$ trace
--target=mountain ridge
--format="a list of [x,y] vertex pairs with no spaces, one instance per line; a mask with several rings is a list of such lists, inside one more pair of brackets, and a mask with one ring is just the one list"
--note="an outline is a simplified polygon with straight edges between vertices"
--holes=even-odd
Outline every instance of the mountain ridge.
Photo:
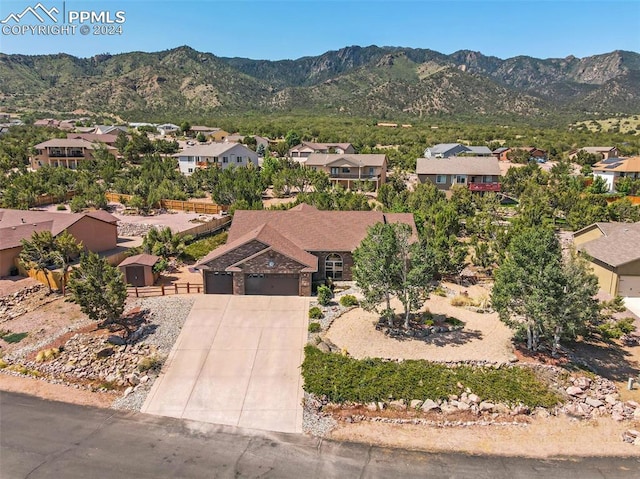
[[640,53],[621,50],[581,58],[573,57],[540,59],[524,55],[503,59],[470,50],[460,50],[448,55],[433,50],[399,47],[351,46],[293,60],[258,60],[223,57],[197,51],[187,45],[157,52],[132,52],[80,58],[66,54],[44,55],[9,55],[0,53],[0,107],[44,111],[71,111],[80,108],[98,113],[112,113],[129,118],[158,117],[244,113],[293,112],[354,115],[372,117],[445,115],[450,116],[550,116],[562,113],[579,116],[587,113],[612,114],[640,114]]

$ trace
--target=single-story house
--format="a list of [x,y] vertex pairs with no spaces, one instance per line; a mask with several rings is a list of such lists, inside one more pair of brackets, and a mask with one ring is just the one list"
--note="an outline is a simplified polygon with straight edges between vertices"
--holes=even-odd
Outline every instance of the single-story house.
[[509,161],[508,154],[511,150],[511,148],[507,147],[501,147],[492,151],[492,155],[498,159],[500,161]]
[[220,128],[197,125],[190,127],[190,131],[193,135],[197,135],[201,133],[208,139],[210,139],[216,142],[221,142],[226,140],[230,133]]
[[590,225],[574,233],[574,243],[579,251],[586,253],[589,257],[590,263],[595,274],[598,278],[600,288],[612,296],[635,297],[640,297],[640,223],[629,223],[603,222]]
[[593,165],[592,169],[594,177],[601,177],[606,181],[609,191],[614,192],[616,188],[616,182],[623,177],[629,177],[635,179],[640,178],[640,155],[628,158],[609,158],[601,161]]
[[258,154],[244,145],[237,143],[211,143],[209,144],[200,144],[188,147],[177,153],[172,156],[178,159],[179,169],[183,174],[188,175],[192,174],[196,169],[201,168],[216,167],[224,169],[228,168],[232,166],[236,167],[252,165],[258,167]]
[[288,157],[295,159],[301,158],[304,159],[314,153],[321,153],[354,154],[356,153],[355,149],[351,143],[321,143],[304,141],[288,150]]
[[313,283],[322,283],[329,278],[333,280],[352,280],[353,252],[365,237],[369,227],[377,223],[405,223],[411,226],[417,237],[413,215],[404,213],[385,213],[378,211],[322,211],[304,203],[285,211],[265,210],[237,210],[234,215],[226,244],[212,251],[196,264],[196,269],[202,270],[205,294],[280,295],[310,296]]
[[94,252],[104,252],[117,247],[117,218],[104,211],[95,211],[87,213],[67,213],[25,210],[0,209],[0,276],[8,276],[22,248],[21,239],[31,239],[33,232],[50,231],[54,237],[66,230],[78,241],[83,243],[84,250]]
[[125,258],[118,266],[124,277],[127,284],[138,287],[152,286],[157,278],[157,274],[154,273],[153,268],[155,265],[161,258],[157,256],[148,254],[139,254]]
[[495,156],[483,157],[471,157],[465,156],[445,158],[417,158],[416,172],[420,181],[424,183],[428,180],[441,190],[448,190],[457,185],[467,186],[472,191],[482,192],[487,191],[499,192],[501,174],[498,160]]
[[331,182],[350,188],[355,181],[360,181],[375,182],[375,189],[386,182],[387,158],[385,154],[332,154],[312,153],[307,158],[304,164],[311,169],[323,171],[329,175]]
[[617,157],[619,153],[617,147],[607,146],[592,146],[574,149],[569,152],[568,157],[571,160],[575,159],[580,151],[590,154],[596,155],[598,158],[598,160],[604,160]]
[[60,122],[59,120],[53,119],[38,119],[40,120],[36,120],[33,124],[33,126],[52,127],[56,128],[59,126]]
[[547,151],[536,147],[528,146],[522,147],[515,147],[511,148],[512,151],[517,150],[523,150],[529,154],[529,160],[534,161],[539,161],[543,162],[548,160],[548,155]]
[[156,127],[159,134],[163,136],[176,134],[180,129],[180,127],[179,126],[174,124],[167,123],[165,124],[161,124]]
[[113,147],[96,142],[92,142],[82,138],[56,138],[38,144],[34,146],[37,155],[30,158],[30,165],[34,170],[46,165],[56,167],[64,167],[72,169],[76,169],[81,162],[93,159],[93,152],[101,148],[107,148],[112,154],[116,154],[117,150]]
[[473,156],[477,157],[486,156],[491,156],[492,154],[491,150],[485,146],[469,146],[458,143],[451,143],[447,144],[439,144],[426,148],[424,152],[424,158],[447,158],[455,156]]
[[119,125],[95,125],[92,132],[93,133],[101,135],[108,134],[115,135],[117,136],[121,131],[127,133],[129,129],[129,126]]

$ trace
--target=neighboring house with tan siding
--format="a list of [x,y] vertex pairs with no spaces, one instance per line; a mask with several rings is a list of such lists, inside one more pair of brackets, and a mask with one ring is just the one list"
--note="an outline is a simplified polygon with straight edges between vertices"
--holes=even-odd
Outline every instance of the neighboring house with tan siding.
[[315,153],[334,154],[354,154],[356,153],[355,149],[351,143],[321,143],[305,141],[291,148],[288,152],[288,156],[299,161],[304,162],[304,159]]
[[640,297],[640,223],[629,223],[603,222],[590,225],[574,233],[574,243],[578,250],[588,255],[592,268],[598,279],[600,288],[613,296],[619,295],[625,297]]
[[0,209],[0,276],[8,275],[22,248],[21,240],[31,238],[33,232],[50,231],[54,237],[66,230],[78,241],[83,243],[84,250],[94,252],[104,252],[117,247],[117,218],[104,211],[97,211],[86,213],[57,213],[40,211]]
[[257,153],[243,145],[238,143],[211,143],[192,146],[186,148],[172,156],[178,159],[179,170],[186,175],[192,174],[196,169],[214,167],[225,169],[232,167],[239,167],[251,165],[258,167],[258,157]]
[[417,158],[416,171],[420,182],[424,183],[428,181],[432,183],[440,190],[449,190],[454,186],[466,186],[472,191],[482,192],[487,191],[499,192],[501,175],[498,158],[492,156],[487,157],[460,157],[438,158]]
[[326,172],[329,177],[331,182],[335,184],[340,184],[348,189],[356,182],[374,182],[376,190],[386,182],[387,162],[387,157],[383,154],[329,154],[313,153],[307,157],[304,165],[312,169]]
[[591,146],[572,150],[569,152],[568,157],[571,160],[575,159],[580,151],[590,154],[596,155],[599,160],[606,160],[606,159],[618,157],[619,153],[617,147],[607,146],[602,147],[596,146]]
[[365,237],[369,227],[377,223],[405,223],[411,226],[416,239],[417,233],[412,214],[396,213],[383,213],[379,211],[322,211],[305,203],[285,211],[265,210],[237,210],[234,215],[226,244],[212,251],[196,264],[196,269],[202,270],[205,294],[245,294],[311,296],[313,283],[323,283],[328,278],[335,280],[352,280],[353,252]]
[[34,147],[36,154],[30,158],[31,169],[36,170],[43,166],[62,167],[73,169],[77,169],[82,162],[93,159],[95,151],[101,148],[105,148],[111,153],[116,154],[117,150],[110,146],[96,142],[95,143],[82,138],[69,138],[65,139],[52,139],[38,144]]

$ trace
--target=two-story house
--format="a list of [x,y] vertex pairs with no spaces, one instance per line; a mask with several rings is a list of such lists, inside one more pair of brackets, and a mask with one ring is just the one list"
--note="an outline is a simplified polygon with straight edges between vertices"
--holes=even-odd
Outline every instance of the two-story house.
[[438,158],[418,158],[416,168],[419,180],[423,183],[429,181],[441,190],[449,190],[454,186],[467,186],[471,191],[478,192],[490,191],[495,192],[500,192],[500,178],[501,174],[498,159],[492,156],[487,157],[460,157]]
[[571,150],[568,155],[569,160],[574,160],[581,151],[586,153],[595,155],[600,160],[605,160],[610,158],[614,158],[618,157],[619,153],[617,147],[607,146],[590,146],[577,149]]
[[449,143],[447,144],[439,144],[426,148],[424,152],[424,158],[447,158],[455,156],[474,156],[478,157],[483,156],[491,156],[492,152],[487,146],[469,146],[458,143]]
[[616,184],[620,178],[627,177],[634,179],[640,179],[640,155],[628,158],[609,158],[594,164],[592,168],[594,177],[601,177],[606,181],[609,191],[612,192],[616,191]]
[[291,148],[288,152],[289,157],[301,162],[304,162],[306,158],[313,153],[336,154],[355,154],[356,152],[352,144],[348,143],[323,143],[307,142],[305,141]]
[[252,165],[258,167],[258,154],[240,143],[211,143],[209,144],[201,144],[188,147],[172,156],[178,159],[179,168],[182,173],[186,175],[192,174],[196,169],[201,168],[216,167],[224,169],[231,167],[236,167]]
[[317,170],[325,171],[329,176],[332,183],[339,184],[349,189],[355,182],[359,181],[374,182],[376,191],[378,187],[386,182],[387,158],[385,154],[343,154],[335,153],[331,154],[313,153],[306,158],[305,166]]
[[116,149],[107,145],[96,142],[91,142],[81,138],[68,138],[66,139],[54,139],[35,145],[36,154],[30,158],[31,168],[35,170],[46,165],[56,167],[65,167],[73,169],[77,168],[81,162],[93,159],[94,151],[105,147],[110,153],[114,154],[118,153]]

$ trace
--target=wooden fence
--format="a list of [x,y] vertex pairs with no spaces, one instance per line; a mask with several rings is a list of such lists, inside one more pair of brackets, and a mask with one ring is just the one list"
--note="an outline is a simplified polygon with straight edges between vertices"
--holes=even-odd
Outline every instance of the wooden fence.
[[[164,209],[198,213],[201,214],[219,214],[228,210],[228,206],[219,205],[214,203],[162,199],[160,202],[160,207]],[[106,192],[105,195],[108,201],[113,202],[120,202],[123,200],[127,203],[132,197],[132,195],[123,194],[112,192]]]
[[170,285],[165,285],[142,287],[127,287],[128,295],[136,298],[143,297],[161,296],[183,294],[197,294],[204,293],[204,287],[202,283],[174,283]]
[[63,203],[71,200],[75,195],[75,191],[70,191],[65,193],[63,197],[57,196],[59,195],[44,194],[37,196],[31,203],[30,207],[36,207],[59,203]]
[[201,224],[192,228],[176,233],[180,236],[184,236],[189,235],[195,238],[208,235],[214,232],[222,229],[226,227],[231,221],[231,217],[226,216],[222,218],[214,219],[206,223]]

